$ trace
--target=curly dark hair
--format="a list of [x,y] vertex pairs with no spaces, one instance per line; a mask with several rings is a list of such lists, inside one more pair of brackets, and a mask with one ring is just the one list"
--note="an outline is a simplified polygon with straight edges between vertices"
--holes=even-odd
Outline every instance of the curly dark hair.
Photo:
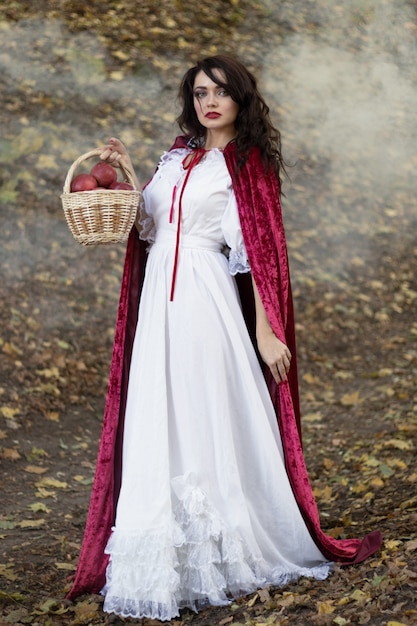
[[[194,106],[194,96],[193,92],[195,77],[201,70],[220,87],[225,88],[231,97],[239,106],[239,111],[235,122],[236,134],[235,138],[238,168],[242,166],[247,159],[251,148],[258,147],[266,168],[273,167],[280,182],[282,172],[286,173],[284,160],[281,153],[281,134],[271,123],[268,106],[258,91],[256,78],[240,61],[232,57],[223,55],[216,55],[201,60],[184,75],[179,90],[179,98],[183,106],[182,111],[177,119],[180,129],[189,136],[198,138],[205,137],[206,129],[199,122]],[[224,83],[212,72],[217,69],[221,71],[226,79]]]

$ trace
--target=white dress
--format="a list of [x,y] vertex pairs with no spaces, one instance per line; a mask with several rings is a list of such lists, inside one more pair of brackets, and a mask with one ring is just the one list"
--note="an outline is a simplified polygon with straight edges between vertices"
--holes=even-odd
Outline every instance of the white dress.
[[[106,549],[110,557],[103,610],[125,616],[171,620],[184,606],[195,610],[207,604],[219,605],[269,584],[281,586],[304,575],[324,580],[332,568],[311,539],[294,498],[285,469],[280,436],[272,403],[243,318],[232,272],[249,271],[231,181],[221,150],[212,150],[192,171],[183,193],[180,247],[174,299],[170,301],[180,191],[185,175],[182,162],[189,149],[181,148],[164,155],[153,179],[143,192],[147,216],[142,235],[150,245],[131,364],[124,433],[122,482],[115,525]],[[168,222],[174,185],[177,189],[172,223]],[[222,252],[226,242],[231,249],[229,260]]]

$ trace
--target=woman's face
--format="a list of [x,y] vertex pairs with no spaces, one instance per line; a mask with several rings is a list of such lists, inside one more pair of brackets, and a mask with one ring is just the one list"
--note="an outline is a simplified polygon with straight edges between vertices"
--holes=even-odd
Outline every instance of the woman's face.
[[[225,89],[214,82],[202,71],[202,70],[198,72],[195,78],[193,90],[194,96],[194,107],[200,124],[210,131],[218,131],[230,135],[231,139],[235,134],[235,121],[239,110],[239,106],[231,97]],[[218,69],[213,69],[213,75],[217,77],[220,82],[226,82],[225,77],[222,71]]]

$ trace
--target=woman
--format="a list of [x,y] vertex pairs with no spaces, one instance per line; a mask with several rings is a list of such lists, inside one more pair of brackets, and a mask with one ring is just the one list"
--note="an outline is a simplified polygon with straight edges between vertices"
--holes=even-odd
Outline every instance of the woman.
[[[125,616],[172,620],[184,606],[195,610],[207,604],[221,605],[266,585],[283,585],[302,576],[326,579],[334,561],[356,563],[374,552],[381,543],[380,533],[372,533],[363,540],[337,541],[323,534],[304,463],[300,442],[293,314],[286,248],[279,198],[279,178],[282,167],[279,134],[272,125],[253,76],[239,61],[223,56],[206,58],[186,73],[179,92],[184,106],[178,121],[184,134],[162,158],[155,174],[145,188],[138,223],[140,238],[132,232],[128,243],[102,437],[87,526],[77,575],[69,597],[101,590],[105,595],[104,610]],[[103,149],[102,159],[133,169],[128,153],[119,140],[113,138]]]

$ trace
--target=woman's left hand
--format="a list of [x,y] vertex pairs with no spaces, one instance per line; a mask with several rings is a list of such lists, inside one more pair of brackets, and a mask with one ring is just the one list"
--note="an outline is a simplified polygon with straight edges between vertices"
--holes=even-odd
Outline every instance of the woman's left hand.
[[277,338],[270,327],[263,332],[257,337],[257,341],[259,352],[263,360],[269,368],[276,382],[279,383],[287,381],[287,375],[290,368],[291,360],[291,353],[287,346]]

